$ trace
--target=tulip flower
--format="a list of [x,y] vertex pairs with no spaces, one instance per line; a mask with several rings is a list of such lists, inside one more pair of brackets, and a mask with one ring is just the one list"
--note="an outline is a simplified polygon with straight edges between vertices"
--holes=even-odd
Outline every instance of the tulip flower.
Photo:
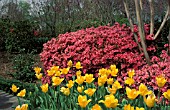
[[113,83],[113,78],[109,78],[108,80],[107,78],[107,84],[112,85]]
[[134,81],[135,82],[133,78],[128,77],[125,81],[125,84],[128,84],[130,87],[133,83],[134,85]]
[[53,76],[55,74],[55,70],[47,70],[48,77],[49,76]]
[[42,90],[42,92],[46,93],[48,90],[48,83],[45,83],[47,84],[42,84],[44,85],[40,86]]
[[153,94],[149,94],[146,99],[146,96],[144,96],[144,101],[149,108],[150,106],[150,108],[154,106],[156,98],[153,92],[151,93]]
[[65,85],[69,88],[72,88],[74,84],[74,81],[70,80],[67,82],[69,83]]
[[84,91],[87,95],[91,96],[95,93],[96,89],[88,88],[88,89]]
[[81,76],[81,72],[82,73],[79,69],[79,71],[76,71],[76,76]]
[[82,67],[80,62],[77,62],[75,66],[77,68],[75,69],[79,69],[84,68]]
[[160,86],[160,88],[164,86],[167,81],[163,76],[164,75],[159,75],[161,76],[156,77],[156,82],[158,86],[159,88]]
[[128,98],[132,100],[133,100],[139,95],[139,91],[138,91],[135,89],[131,89],[128,87],[126,87],[126,93]]
[[129,104],[127,105],[128,104],[124,105],[124,110],[134,110],[134,107]]
[[59,71],[59,66],[53,66],[49,69],[55,71]]
[[133,69],[134,70],[130,70],[128,71],[128,75],[131,79],[135,74],[135,70]]
[[170,101],[170,89],[168,89],[166,93],[165,91],[163,94],[164,97]]
[[41,79],[42,77],[42,73],[38,73],[40,74],[35,74],[37,78],[37,79]]
[[76,80],[74,81],[80,85],[84,82],[85,78],[84,76],[78,76]]
[[118,100],[116,99],[115,99],[114,95],[110,94],[111,95],[106,95],[105,98],[104,102],[103,100],[99,101],[99,103],[104,103],[107,108],[116,108],[118,104]]
[[41,72],[41,68],[37,67],[35,67],[34,70],[36,74],[39,74]]
[[18,105],[15,109],[16,110],[28,110],[28,104],[23,104],[22,106]]
[[112,88],[108,87],[108,92],[109,90],[110,94],[114,94],[113,95],[116,93],[117,89],[116,87],[112,85]]
[[102,108],[97,104],[95,104],[92,108],[91,110],[102,110]]
[[79,95],[78,98],[78,105],[79,103],[80,107],[85,108],[87,105],[91,100],[90,98],[88,101],[86,96]]
[[79,86],[78,85],[77,90],[80,94],[81,93],[83,93],[81,92],[85,89],[84,88],[82,85],[81,87]]
[[110,66],[111,72],[110,74],[114,77],[116,77],[118,72],[118,68],[117,70],[116,65],[112,65]]
[[72,67],[73,63],[70,59],[67,64],[68,67]]
[[16,91],[20,88],[18,87],[17,86],[13,84],[11,88],[10,89],[14,92],[18,92]]
[[100,86],[104,85],[107,80],[107,75],[103,75],[99,77],[98,78],[98,85]]
[[69,96],[68,95],[70,94],[70,89],[69,88],[61,87],[60,91],[65,95]]
[[113,86],[117,89],[121,89],[122,87],[118,81],[117,80],[113,83],[112,87]]
[[54,86],[57,86],[61,84],[61,82],[65,79],[63,78],[53,76],[52,79],[53,84],[52,82],[53,87]]
[[102,69],[99,69],[99,73],[98,73],[100,76],[105,75],[107,75],[108,70],[104,68],[100,68]]
[[20,91],[17,95],[17,96],[24,97],[25,97],[26,91],[26,89],[24,89]]
[[61,73],[62,74],[66,74],[64,75],[68,74],[70,68],[62,68],[64,69],[60,69]]
[[93,78],[93,74],[85,74],[85,82],[91,84],[89,83],[94,82],[92,81],[96,78]]
[[139,92],[141,96],[148,95],[146,94],[151,94],[152,92],[153,91],[149,91],[147,87],[142,83],[141,83],[139,87]]
[[140,107],[136,107],[136,110],[145,110],[143,107],[139,108]]

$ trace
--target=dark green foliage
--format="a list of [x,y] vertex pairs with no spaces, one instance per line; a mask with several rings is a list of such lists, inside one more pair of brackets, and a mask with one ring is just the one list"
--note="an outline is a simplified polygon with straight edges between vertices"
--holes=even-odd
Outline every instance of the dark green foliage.
[[7,91],[5,92],[12,93],[11,89],[10,89],[12,86],[12,84],[15,84],[18,88],[19,86],[20,90],[25,89],[27,90],[27,92],[33,91],[31,92],[35,91],[34,88],[33,84],[34,85],[33,83],[25,83],[15,79],[4,79],[4,78],[0,76],[0,90]]
[[18,52],[22,49],[23,49],[27,52],[32,51],[33,48],[31,44],[32,44],[34,35],[33,31],[34,29],[34,24],[32,22],[28,21],[21,21],[17,22],[17,20],[10,29],[10,32],[5,34],[7,34],[6,43],[5,41],[6,45],[5,43],[6,47],[6,50],[9,52]]
[[12,75],[15,79],[26,82],[34,82],[36,78],[35,77],[35,73],[33,69],[34,63],[34,55],[31,53],[27,54],[19,54],[15,57],[14,58],[12,62],[13,62],[13,67],[15,71],[14,73],[10,73],[10,75]]

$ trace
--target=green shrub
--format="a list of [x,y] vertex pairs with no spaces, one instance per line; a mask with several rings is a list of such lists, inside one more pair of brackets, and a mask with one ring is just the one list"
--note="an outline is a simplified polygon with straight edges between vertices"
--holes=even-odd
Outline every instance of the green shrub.
[[34,47],[32,47],[34,46],[29,44],[32,44],[34,35],[33,31],[35,27],[34,23],[33,23],[29,21],[16,21],[10,29],[10,31],[11,32],[7,33],[5,44],[6,50],[9,52],[18,52],[22,49],[24,49],[26,53],[27,52],[32,51]]
[[35,80],[35,74],[33,68],[32,68],[34,64],[34,60],[35,56],[31,53],[27,54],[19,54],[15,57],[14,57],[12,61],[13,63],[13,67],[15,71],[14,73],[10,73],[10,75],[12,75],[15,79],[26,82],[34,82]]

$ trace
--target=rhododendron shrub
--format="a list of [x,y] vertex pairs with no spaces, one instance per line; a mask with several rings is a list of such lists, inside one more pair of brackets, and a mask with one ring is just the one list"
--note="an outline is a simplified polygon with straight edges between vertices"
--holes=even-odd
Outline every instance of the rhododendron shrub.
[[[54,65],[58,65],[63,68],[67,66],[67,62],[72,59],[74,66],[76,62],[80,61],[83,67],[82,71],[83,71],[84,75],[86,73],[93,73],[97,78],[98,69],[102,68],[106,68],[110,65],[112,64],[116,64],[121,72],[128,68],[138,69],[138,68],[143,66],[146,63],[144,59],[143,53],[141,54],[140,55],[139,50],[137,44],[134,39],[133,34],[130,30],[130,28],[125,25],[119,25],[118,23],[114,23],[116,24],[112,26],[101,26],[97,28],[91,27],[93,28],[88,28],[73,32],[62,34],[59,35],[57,39],[53,38],[49,41],[42,46],[44,46],[43,51],[40,55],[41,57],[41,61],[42,61],[44,65],[44,69],[47,70]],[[148,51],[155,51],[155,48],[150,42],[148,46]],[[72,69],[71,71],[70,69],[70,76],[76,72],[77,70]],[[148,25],[145,25],[145,30],[147,34],[149,29]],[[133,26],[135,31],[139,36],[137,26]],[[152,40],[150,36],[146,34],[146,40]],[[139,41],[140,43],[140,38]]]

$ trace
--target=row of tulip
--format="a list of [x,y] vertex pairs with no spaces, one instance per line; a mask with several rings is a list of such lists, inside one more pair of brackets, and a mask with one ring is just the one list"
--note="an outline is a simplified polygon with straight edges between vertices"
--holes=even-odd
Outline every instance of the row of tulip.
[[[135,70],[128,70],[128,78],[124,81],[127,86],[123,88],[116,78],[117,76],[118,70],[115,65],[111,65],[108,69],[104,68],[100,69],[98,74],[98,78],[96,80],[93,76],[93,74],[88,74],[82,75],[80,70],[82,67],[80,62],[77,62],[75,66],[73,66],[72,61],[68,61],[68,67],[60,69],[59,66],[54,66],[50,68],[47,72],[51,79],[51,84],[47,83],[43,84],[40,83],[35,85],[35,92],[26,93],[26,89],[21,90],[17,95],[20,103],[14,110],[28,110],[26,109],[43,110],[67,110],[65,109],[77,110],[81,109],[88,110],[109,110],[113,109],[118,110],[146,110],[151,109],[155,110],[158,109],[165,110],[170,109],[166,102],[170,101],[170,89],[163,93],[158,92],[158,96],[155,96],[154,92],[148,89],[147,86],[141,83],[138,89],[134,89],[131,85],[135,83],[133,77],[135,74]],[[61,77],[67,74],[72,67],[75,67],[77,70],[76,75],[73,75],[73,79],[68,81]],[[160,88],[164,86],[166,82],[166,78],[162,76],[157,76],[156,79],[158,87]],[[38,79],[40,79],[44,76],[41,72],[41,68],[38,67],[34,68],[36,74],[35,74]],[[11,90],[16,93],[19,89],[16,85],[12,85]],[[24,97],[27,96],[27,100],[22,104],[19,97]],[[163,99],[160,99],[160,94],[164,95]]]

